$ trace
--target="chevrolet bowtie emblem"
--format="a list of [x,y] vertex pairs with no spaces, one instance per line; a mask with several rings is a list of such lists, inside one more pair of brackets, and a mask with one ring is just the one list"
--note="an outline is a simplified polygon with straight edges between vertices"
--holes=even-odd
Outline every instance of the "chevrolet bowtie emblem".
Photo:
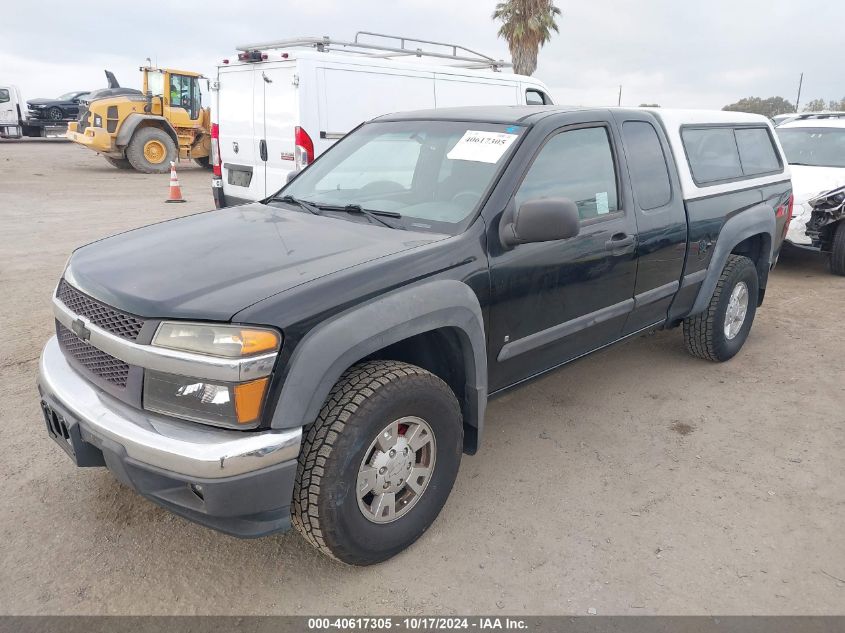
[[77,319],[72,322],[71,327],[72,331],[82,340],[86,340],[90,339],[91,332],[86,326],[82,319]]

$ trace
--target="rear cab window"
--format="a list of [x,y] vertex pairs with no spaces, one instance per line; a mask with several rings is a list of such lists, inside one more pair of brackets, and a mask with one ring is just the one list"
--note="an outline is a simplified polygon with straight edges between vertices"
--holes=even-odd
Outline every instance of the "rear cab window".
[[762,126],[712,126],[702,127],[686,126],[680,131],[684,148],[694,180],[699,186],[734,180],[740,180],[766,174],[778,173],[783,170],[783,165],[777,152],[768,127]]
[[655,129],[650,123],[643,121],[625,121],[622,127],[623,141],[632,158],[629,162],[629,168],[632,186],[638,207],[644,211],[660,208],[668,204],[672,197],[672,188],[665,154],[662,145]]

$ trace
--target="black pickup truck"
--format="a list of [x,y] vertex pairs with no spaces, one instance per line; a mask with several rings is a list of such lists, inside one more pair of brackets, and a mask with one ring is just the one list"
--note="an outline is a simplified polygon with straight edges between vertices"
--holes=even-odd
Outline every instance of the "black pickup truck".
[[433,110],[380,117],[354,130],[268,200],[158,223],[96,242],[74,252],[52,298],[57,328],[41,357],[39,385],[47,431],[80,466],[106,466],[123,483],[179,515],[231,534],[251,538],[294,526],[318,549],[346,563],[363,565],[385,560],[414,542],[437,517],[455,481],[462,455],[478,450],[489,398],[602,347],[650,330],[680,326],[689,352],[706,360],[725,361],[736,355],[748,336],[791,216],[791,176],[770,124],[762,117],[737,113],[545,107],[494,107]]

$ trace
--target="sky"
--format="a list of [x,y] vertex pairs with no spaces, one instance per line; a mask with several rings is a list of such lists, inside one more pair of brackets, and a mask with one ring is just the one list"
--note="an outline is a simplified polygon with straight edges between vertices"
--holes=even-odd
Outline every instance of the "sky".
[[[545,82],[557,104],[615,106],[621,83],[623,106],[657,103],[664,107],[719,108],[747,96],[782,96],[795,103],[800,72],[805,73],[801,101],[845,99],[845,67],[842,63],[841,36],[829,26],[845,24],[845,3],[826,0],[712,0],[705,2],[676,0],[555,0],[563,13],[559,18],[560,31],[541,51],[535,76]],[[237,45],[307,35],[352,39],[358,29],[460,44],[509,61],[508,45],[496,36],[498,27],[491,19],[495,0],[278,0],[274,2],[219,0],[168,2],[149,0],[137,3],[69,3],[39,0],[37,12],[19,2],[6,5],[0,24],[0,82],[20,86],[24,99],[56,96],[64,92],[105,87],[104,68],[114,71],[122,86],[140,87],[138,68],[147,57],[163,66],[199,71],[211,76],[221,59],[234,56]]]

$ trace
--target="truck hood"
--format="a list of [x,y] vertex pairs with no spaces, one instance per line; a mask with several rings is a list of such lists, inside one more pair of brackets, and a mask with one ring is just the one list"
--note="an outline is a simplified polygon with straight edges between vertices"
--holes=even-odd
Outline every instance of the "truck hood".
[[228,321],[239,311],[265,298],[338,271],[443,239],[445,235],[393,229],[331,216],[321,216],[256,203],[202,213],[137,229],[95,242],[74,251],[64,276],[84,292],[114,307],[144,317]]
[[845,168],[829,167],[821,167],[798,165],[790,165],[791,175],[793,186],[795,204],[801,204],[823,192],[845,185]]

